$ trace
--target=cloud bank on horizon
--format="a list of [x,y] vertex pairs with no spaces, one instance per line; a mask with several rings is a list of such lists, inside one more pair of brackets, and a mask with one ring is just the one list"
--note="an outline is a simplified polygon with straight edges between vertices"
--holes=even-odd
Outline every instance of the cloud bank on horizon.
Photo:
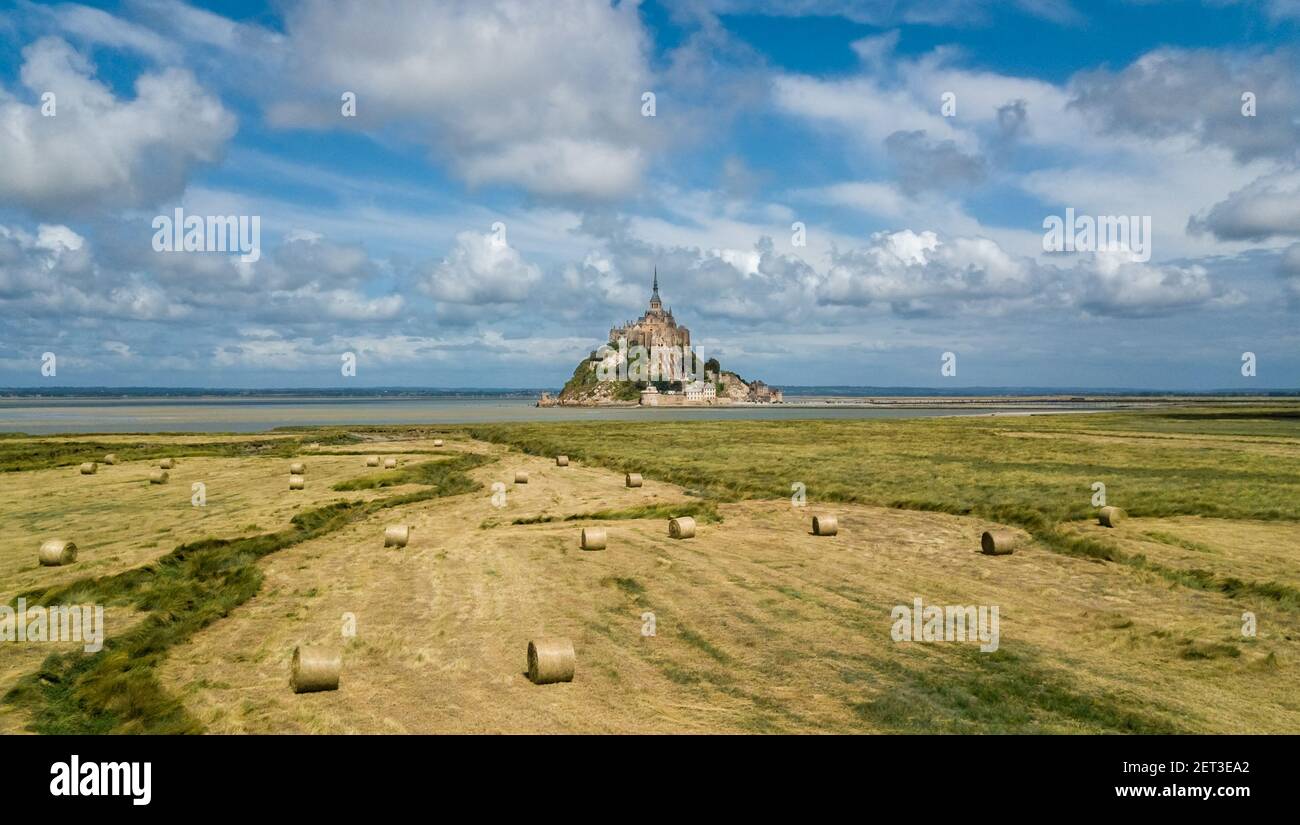
[[[305,386],[558,386],[613,325],[641,313],[657,266],[663,295],[705,356],[777,384],[1092,386],[1201,389],[1300,386],[1300,8],[1287,0],[1042,2],[785,0],[301,1],[212,9],[175,0],[39,5],[23,0],[0,16],[0,385]],[[164,251],[154,242],[158,217],[258,216],[258,256],[227,247]],[[1076,215],[1062,247],[1044,243],[1048,222]],[[940,377],[942,353],[957,353],[957,379]],[[356,377],[341,375],[341,354],[356,353]],[[1256,354],[1257,376],[1242,376],[1242,353]],[[57,376],[42,376],[44,354],[57,354]]]

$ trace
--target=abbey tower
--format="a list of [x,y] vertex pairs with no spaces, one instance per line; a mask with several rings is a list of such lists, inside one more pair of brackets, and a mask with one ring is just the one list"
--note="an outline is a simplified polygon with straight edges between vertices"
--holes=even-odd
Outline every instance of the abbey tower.
[[659,293],[656,266],[649,307],[645,314],[635,321],[628,321],[624,326],[611,328],[608,340],[613,343],[625,338],[628,346],[661,347],[669,347],[682,348],[690,346],[690,333],[687,328],[678,326],[670,309],[665,312]]

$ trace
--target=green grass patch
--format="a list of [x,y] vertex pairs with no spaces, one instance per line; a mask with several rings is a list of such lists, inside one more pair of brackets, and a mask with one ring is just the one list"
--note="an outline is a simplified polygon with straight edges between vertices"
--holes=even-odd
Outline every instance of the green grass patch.
[[638,581],[634,578],[628,577],[616,577],[612,576],[601,579],[601,584],[609,586],[615,586],[624,593],[634,598],[638,598],[645,593],[645,587]]
[[466,470],[488,463],[491,459],[478,454],[459,454],[454,457],[419,463],[377,473],[361,476],[336,483],[331,489],[342,492],[384,488],[405,485],[423,485],[436,487],[442,495],[453,495],[478,489],[480,485],[464,474]]
[[157,460],[169,457],[179,459],[199,457],[267,457],[290,458],[308,453],[307,443],[336,446],[353,444],[362,440],[350,433],[330,431],[296,438],[251,438],[227,442],[178,443],[151,441],[149,436],[142,436],[137,443],[96,441],[92,435],[83,440],[22,441],[0,440],[0,472],[14,472],[76,466],[84,462],[101,462],[107,453],[115,453],[120,461]]
[[621,509],[612,509],[565,515],[540,514],[535,516],[516,518],[510,524],[521,525],[588,520],[668,519],[690,516],[702,523],[715,523],[723,521],[713,502],[687,502],[679,504],[653,504]]
[[1143,536],[1155,542],[1210,555],[1222,555],[1218,550],[1205,544],[1177,536],[1173,534],[1161,531],[1145,531]]
[[880,697],[853,705],[854,712],[871,726],[895,733],[1121,733],[1164,734],[1182,732],[1170,718],[1133,708],[1129,702],[1112,694],[1089,695],[1078,690],[1065,675],[1039,665],[1032,653],[1016,652],[1004,645],[997,652],[983,653],[971,648],[954,648],[943,666],[909,668],[894,660],[872,660],[872,665],[887,672],[893,683]]
[[[1079,416],[771,421],[741,420],[680,422],[620,421],[480,425],[468,428],[472,436],[508,445],[539,456],[567,453],[572,459],[700,490],[705,497],[717,501],[789,498],[793,482],[805,483],[810,502],[849,502],[977,515],[1045,529],[1061,522],[1093,518],[1091,483],[1106,483],[1108,498],[1135,516],[1199,515],[1226,518],[1295,520],[1300,512],[1300,459],[1242,449],[1240,441],[1223,440],[1221,448],[1174,438],[1117,439],[1106,444],[1070,437],[1078,433],[1104,437],[1114,429],[1144,433],[1195,431],[1198,421],[1211,437],[1222,429],[1214,417],[1169,419],[1154,411]],[[1285,432],[1300,448],[1300,418],[1233,419],[1234,435]]]

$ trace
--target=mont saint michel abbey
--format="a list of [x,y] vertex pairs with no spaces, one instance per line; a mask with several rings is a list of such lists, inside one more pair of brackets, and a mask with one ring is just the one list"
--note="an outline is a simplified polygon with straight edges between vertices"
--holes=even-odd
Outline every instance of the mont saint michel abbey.
[[[723,405],[737,403],[782,403],[782,391],[757,380],[747,382],[734,372],[722,370],[715,359],[706,360],[692,349],[690,330],[677,324],[671,309],[665,311],[660,295],[656,267],[648,309],[641,317],[610,329],[607,342],[580,363],[572,378],[558,396],[542,393],[537,406],[621,404],[638,403],[643,406]],[[636,377],[634,366],[645,370],[642,377]]]
[[645,314],[635,321],[628,321],[624,326],[611,328],[608,340],[613,343],[625,338],[629,347],[639,345],[648,348],[653,347],[674,347],[681,348],[690,346],[690,331],[686,328],[677,325],[671,310],[664,310],[660,299],[656,268],[654,273],[653,288],[648,310]]

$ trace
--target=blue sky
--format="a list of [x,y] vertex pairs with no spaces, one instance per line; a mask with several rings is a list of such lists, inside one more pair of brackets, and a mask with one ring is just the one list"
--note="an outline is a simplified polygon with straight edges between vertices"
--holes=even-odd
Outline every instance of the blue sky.
[[[558,386],[612,326],[642,312],[656,265],[664,297],[705,356],[776,385],[1107,386],[1202,389],[1300,386],[1300,39],[1300,3],[1290,0],[903,3],[830,0],[699,0],[695,2],[307,2],[187,4],[168,0],[87,4],[0,4],[0,386]],[[155,250],[153,221],[180,208],[188,215],[258,217],[261,230],[257,262],[222,252]],[[1108,248],[1044,251],[1044,221],[1069,209],[1079,216],[1150,220],[1151,236]],[[956,353],[957,376],[941,376],[942,353]],[[1256,354],[1257,376],[1241,375],[1242,353]],[[341,375],[342,354],[356,354],[356,376]],[[55,353],[57,375],[42,376],[43,354]],[[356,116],[344,116],[343,93],[355,94]]]

